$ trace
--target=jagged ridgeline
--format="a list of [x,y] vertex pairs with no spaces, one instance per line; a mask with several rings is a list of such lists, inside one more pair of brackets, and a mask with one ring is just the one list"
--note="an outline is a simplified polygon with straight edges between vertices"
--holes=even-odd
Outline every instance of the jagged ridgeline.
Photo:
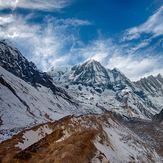
[[98,107],[99,108],[103,108],[103,110],[108,110],[111,108],[116,111],[120,112],[123,114],[127,114],[131,116],[135,116],[151,118],[155,114],[159,112],[163,106],[163,79],[160,73],[157,77],[152,76],[139,80],[141,81],[133,82],[129,79],[119,70],[115,68],[111,70],[104,67],[98,62],[94,60],[89,60],[81,64],[70,67],[53,68],[48,72],[49,74],[57,85],[61,85],[66,88],[68,92],[82,101],[91,108],[93,106],[94,108]]
[[1,41],[0,44],[0,141],[4,141],[0,145],[0,162],[67,162],[76,163],[76,160],[81,163],[90,162],[94,163],[99,162],[156,162],[160,163],[163,161],[162,144],[162,110],[163,102],[162,89],[163,79],[161,75],[154,77],[144,78],[137,82],[130,81],[119,69],[109,70],[93,59],[71,67],[54,68],[48,73],[42,72],[38,70],[34,63],[30,62],[15,48],[5,41]]

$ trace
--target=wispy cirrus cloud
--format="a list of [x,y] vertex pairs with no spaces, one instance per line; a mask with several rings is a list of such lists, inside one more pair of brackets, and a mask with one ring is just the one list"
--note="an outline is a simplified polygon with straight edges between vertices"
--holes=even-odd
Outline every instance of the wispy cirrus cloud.
[[153,37],[160,35],[162,35],[163,33],[163,6],[161,6],[152,16],[148,18],[148,20],[144,23],[136,27],[131,28],[127,30],[126,31],[124,35],[124,40],[130,40],[139,39],[143,33],[149,34],[153,35]]
[[110,45],[112,45],[112,40],[110,39],[97,39],[99,40],[92,41],[92,42],[88,44],[83,46],[84,47],[80,47],[76,49],[72,49],[70,53],[78,53],[78,55],[82,56],[82,58],[83,60],[92,59],[96,60],[100,62],[101,62],[105,61],[103,59],[107,57],[110,54],[114,47],[112,46],[112,49]]
[[0,9],[4,9],[9,8],[14,9],[18,8],[31,9],[29,10],[33,9],[40,10],[50,11],[59,10],[71,4],[70,0],[0,0]]
[[[133,80],[136,80],[142,77],[152,74],[163,73],[163,64],[159,61],[163,60],[163,56],[156,56],[154,51],[150,51],[149,55],[145,55],[146,51],[138,52],[142,49],[150,44],[151,40],[155,37],[163,34],[162,27],[163,26],[162,21],[163,7],[162,7],[143,24],[133,28],[126,30],[122,36],[124,40],[119,44],[115,42],[114,38],[106,38],[93,40],[87,44],[84,44],[81,39],[79,33],[80,27],[92,25],[91,21],[74,18],[60,18],[54,17],[44,16],[44,21],[37,23],[30,23],[30,21],[33,17],[32,13],[26,16],[22,16],[13,14],[5,15],[0,15],[0,38],[8,39],[16,43],[16,45],[28,59],[35,62],[39,67],[41,69],[45,71],[49,70],[51,67],[56,66],[71,64],[76,64],[91,58],[96,60],[102,63],[106,67],[111,69],[115,67],[119,69],[128,77]],[[32,9],[47,10],[49,4],[45,4],[44,8],[42,3],[47,3],[51,1],[40,1],[43,2],[37,5],[36,1],[31,1],[22,1],[15,5],[17,7],[23,8],[23,5],[29,4],[28,8],[30,9],[30,4],[34,4],[33,5]],[[153,36],[146,39],[142,39],[141,40],[142,33],[148,33]],[[0,3],[0,8],[7,8],[5,2],[7,1],[3,1],[4,4]],[[132,42],[133,40],[141,39],[136,44]],[[55,8],[51,6],[48,10],[55,10]],[[68,5],[69,1],[64,1],[68,3],[62,6]],[[58,7],[59,10],[63,7]],[[54,0],[53,2],[59,2]],[[13,2],[12,6],[15,6]]]
[[83,20],[75,18],[69,18],[65,19],[56,19],[57,23],[61,25],[74,26],[79,26],[92,25],[92,23],[91,22],[87,20]]
[[107,67],[109,68],[113,68],[116,67],[123,72],[124,72],[124,74],[132,80],[135,81],[140,79],[141,78],[146,77],[152,74],[153,75],[157,75],[160,73],[162,73],[163,75],[163,67],[161,62],[159,61],[163,59],[163,58],[161,55],[159,58],[154,56],[146,57],[138,57],[130,55],[125,56],[119,55],[114,54],[108,61]]
[[91,23],[88,21],[75,18],[67,19],[59,19],[52,17],[45,17],[44,22],[41,24],[29,23],[29,20],[32,19],[32,15],[27,15],[26,17],[18,15],[1,15],[0,18],[1,22],[0,31],[0,38],[3,39],[8,39],[14,42],[18,48],[22,49],[24,55],[29,59],[36,63],[39,67],[40,68],[45,71],[49,69],[52,65],[57,65],[64,62],[64,60],[68,60],[68,56],[65,56],[66,51],[64,51],[66,47],[70,48],[75,44],[77,43],[78,35],[76,34],[75,33],[80,26],[90,25]]

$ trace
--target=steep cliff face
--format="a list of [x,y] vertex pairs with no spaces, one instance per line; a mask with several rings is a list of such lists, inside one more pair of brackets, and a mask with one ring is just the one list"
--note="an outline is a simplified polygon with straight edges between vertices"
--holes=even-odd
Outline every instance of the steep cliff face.
[[51,91],[55,94],[61,95],[61,96],[70,100],[71,98],[64,90],[60,88],[55,86],[52,79],[47,73],[39,71],[35,65],[34,63],[30,62],[23,56],[19,50],[10,45],[5,41],[0,41],[0,66],[4,68],[6,70],[10,72],[21,79],[35,87],[40,84],[41,85],[51,89]]
[[[160,74],[156,76],[152,76],[152,75],[146,78],[144,78],[140,80],[135,83],[138,87],[142,89],[150,101],[152,101],[152,102],[159,111],[163,108],[163,78],[161,74]],[[159,113],[158,111],[157,113]]]
[[5,41],[0,41],[0,66],[7,70],[8,71],[12,73],[18,77],[26,81],[27,82],[34,84],[35,83],[34,79],[37,73],[38,76],[43,76],[43,73],[41,74],[34,64],[35,63],[30,62],[21,54],[19,50],[10,45]]

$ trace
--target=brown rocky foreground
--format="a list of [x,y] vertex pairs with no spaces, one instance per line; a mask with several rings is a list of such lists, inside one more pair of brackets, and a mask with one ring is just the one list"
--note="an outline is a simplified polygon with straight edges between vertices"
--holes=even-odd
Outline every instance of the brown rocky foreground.
[[[161,163],[163,156],[163,145],[161,132],[163,132],[163,126],[156,124],[156,125],[151,122],[136,121],[136,120],[130,122],[129,120],[124,120],[114,115],[110,112],[100,115],[87,115],[75,117],[76,116],[68,116],[59,120],[60,121],[45,123],[47,124],[41,124],[30,129],[27,129],[14,136],[10,139],[5,141],[0,144],[0,161],[5,163],[12,162],[20,163],[27,162],[33,163],[37,162],[44,163],[87,163],[91,162],[96,163],[103,162],[101,163],[115,162],[119,163],[120,162],[154,162]],[[154,134],[155,130],[160,130],[160,134]],[[150,133],[151,123],[154,125]],[[149,139],[151,141],[149,144]]]

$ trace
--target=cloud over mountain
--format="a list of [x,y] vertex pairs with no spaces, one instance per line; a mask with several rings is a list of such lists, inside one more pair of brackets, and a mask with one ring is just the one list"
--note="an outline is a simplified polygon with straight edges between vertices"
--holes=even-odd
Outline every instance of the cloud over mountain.
[[[99,61],[109,68],[117,67],[133,81],[150,74],[156,75],[158,73],[163,73],[163,67],[161,61],[163,57],[163,26],[162,22],[163,16],[163,7],[161,7],[143,23],[134,27],[124,30],[118,34],[118,39],[113,36],[106,36],[104,32],[94,34],[93,28],[95,28],[97,22],[92,21],[83,17],[77,15],[63,16],[66,12],[66,8],[70,7],[73,1],[67,0],[58,0],[50,1],[33,0],[25,1],[27,0],[4,1],[0,0],[0,39],[7,39],[13,42],[29,60],[31,60],[37,64],[39,68],[45,71],[49,70],[52,66],[69,65],[75,64],[91,58]],[[88,36],[91,35],[95,35],[92,39],[83,40],[83,37],[86,37],[86,31]],[[2,11],[9,8],[13,10],[6,12]],[[29,9],[25,12],[18,9]]]

